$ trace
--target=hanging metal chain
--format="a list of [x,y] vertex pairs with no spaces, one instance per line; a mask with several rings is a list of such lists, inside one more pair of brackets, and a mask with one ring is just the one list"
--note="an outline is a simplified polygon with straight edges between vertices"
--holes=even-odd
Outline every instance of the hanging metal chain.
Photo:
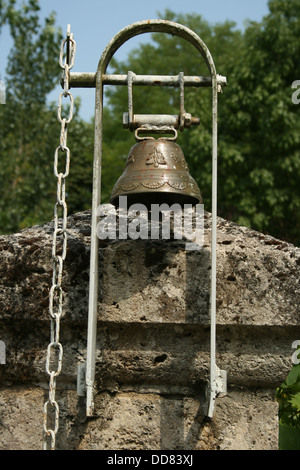
[[[54,207],[54,225],[52,251],[53,267],[53,271],[52,284],[49,295],[50,331],[50,342],[47,349],[46,367],[46,371],[49,376],[49,397],[44,406],[44,423],[43,428],[44,432],[43,445],[44,450],[48,450],[48,441],[50,441],[50,449],[55,451],[55,441],[59,426],[59,408],[56,398],[56,379],[62,371],[63,348],[60,342],[60,322],[63,311],[63,292],[62,287],[63,265],[66,258],[67,248],[67,205],[65,199],[65,183],[66,179],[69,174],[70,162],[70,151],[67,145],[67,126],[72,121],[74,104],[73,97],[69,91],[69,72],[74,64],[76,49],[76,44],[70,31],[70,25],[68,25],[67,36],[62,42],[60,51],[59,64],[63,71],[63,91],[59,96],[58,102],[57,117],[61,125],[59,146],[55,149],[54,158],[54,174],[57,179],[57,200]],[[62,98],[69,98],[69,114],[67,118],[62,117]],[[59,153],[65,154],[64,164],[64,168],[60,170],[59,159]]]

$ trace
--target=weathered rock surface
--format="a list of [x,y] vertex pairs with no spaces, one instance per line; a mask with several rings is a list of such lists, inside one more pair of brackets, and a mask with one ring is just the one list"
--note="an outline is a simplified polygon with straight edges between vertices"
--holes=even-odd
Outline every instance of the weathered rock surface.
[[[275,389],[285,378],[291,366],[292,342],[300,337],[300,249],[284,242],[223,220],[218,219],[217,365],[228,374],[228,396],[218,398],[213,419],[209,420],[202,415],[209,368],[210,214],[205,214],[205,237],[203,249],[196,251],[185,251],[185,240],[114,240],[101,242],[99,252],[99,297],[96,376],[95,419],[85,419],[84,398],[76,396],[77,365],[85,360],[86,351],[90,241],[90,211],[68,217],[68,252],[63,275],[64,313],[61,323],[61,340],[64,350],[62,372],[57,381],[57,397],[61,412],[57,449],[277,449],[277,406],[274,399]],[[29,228],[17,234],[0,237],[0,338],[6,345],[6,364],[0,365],[0,449],[42,449],[43,404],[48,394],[48,377],[45,371],[46,351],[50,337],[48,298],[52,277],[51,251],[53,225],[49,224]]]

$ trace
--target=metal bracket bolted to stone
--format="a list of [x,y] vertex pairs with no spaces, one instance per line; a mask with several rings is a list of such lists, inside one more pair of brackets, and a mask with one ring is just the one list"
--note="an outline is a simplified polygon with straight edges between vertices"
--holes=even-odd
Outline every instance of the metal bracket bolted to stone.
[[227,395],[227,371],[219,369],[215,364],[215,370],[214,377],[211,383],[207,389],[207,410],[206,415],[210,418],[212,418],[214,413],[215,401],[218,396],[221,397]]
[[216,390],[217,394],[220,394],[225,395],[227,392],[227,372],[226,370],[222,370],[217,367],[216,385]]

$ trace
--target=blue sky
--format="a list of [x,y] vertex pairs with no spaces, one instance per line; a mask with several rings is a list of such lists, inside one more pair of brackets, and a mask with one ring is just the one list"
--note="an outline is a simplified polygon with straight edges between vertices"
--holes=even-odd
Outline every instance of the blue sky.
[[[68,24],[70,24],[77,46],[75,65],[72,71],[77,72],[95,72],[101,55],[107,44],[114,35],[124,27],[136,21],[158,18],[158,12],[163,13],[166,8],[170,9],[176,13],[193,13],[200,14],[204,19],[213,24],[227,20],[235,21],[239,29],[243,29],[246,20],[261,21],[262,17],[268,13],[268,0],[150,0],[146,1],[136,0],[50,0],[40,0],[41,12],[42,16],[46,16],[52,11],[57,12],[57,23],[65,33]],[[85,119],[89,119],[94,114],[94,90],[72,89],[74,97],[81,96],[82,102],[81,116]],[[0,79],[4,80],[7,55],[12,43],[6,26],[0,36]],[[123,60],[130,49],[136,47],[140,41],[148,41],[151,37],[147,34],[130,40],[125,43],[114,56]],[[59,86],[50,94],[49,101],[56,101],[60,90]],[[219,73],[226,75],[226,70]]]

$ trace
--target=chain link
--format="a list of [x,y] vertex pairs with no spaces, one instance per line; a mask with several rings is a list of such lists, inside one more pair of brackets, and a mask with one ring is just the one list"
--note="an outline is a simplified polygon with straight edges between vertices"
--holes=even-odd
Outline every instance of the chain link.
[[[64,91],[59,95],[57,111],[57,118],[61,125],[59,146],[55,149],[54,158],[54,174],[57,179],[57,200],[54,207],[54,223],[52,247],[53,270],[52,283],[49,294],[50,334],[50,342],[47,349],[46,366],[46,371],[49,376],[49,398],[44,404],[43,449],[47,450],[49,437],[50,439],[50,449],[55,451],[55,441],[59,426],[59,406],[56,400],[56,379],[62,371],[63,348],[60,342],[60,322],[63,311],[63,291],[62,287],[63,265],[66,258],[67,248],[67,205],[65,199],[66,194],[65,189],[65,182],[66,178],[69,174],[70,162],[70,151],[67,145],[67,127],[73,117],[74,102],[73,97],[69,91],[69,72],[74,64],[76,49],[76,45],[68,25],[67,37],[62,41],[59,59],[59,64],[63,71],[63,87]],[[62,117],[62,98],[69,98],[69,114],[67,118]],[[59,171],[59,152],[65,153],[64,171]],[[62,212],[61,217],[58,216]]]

